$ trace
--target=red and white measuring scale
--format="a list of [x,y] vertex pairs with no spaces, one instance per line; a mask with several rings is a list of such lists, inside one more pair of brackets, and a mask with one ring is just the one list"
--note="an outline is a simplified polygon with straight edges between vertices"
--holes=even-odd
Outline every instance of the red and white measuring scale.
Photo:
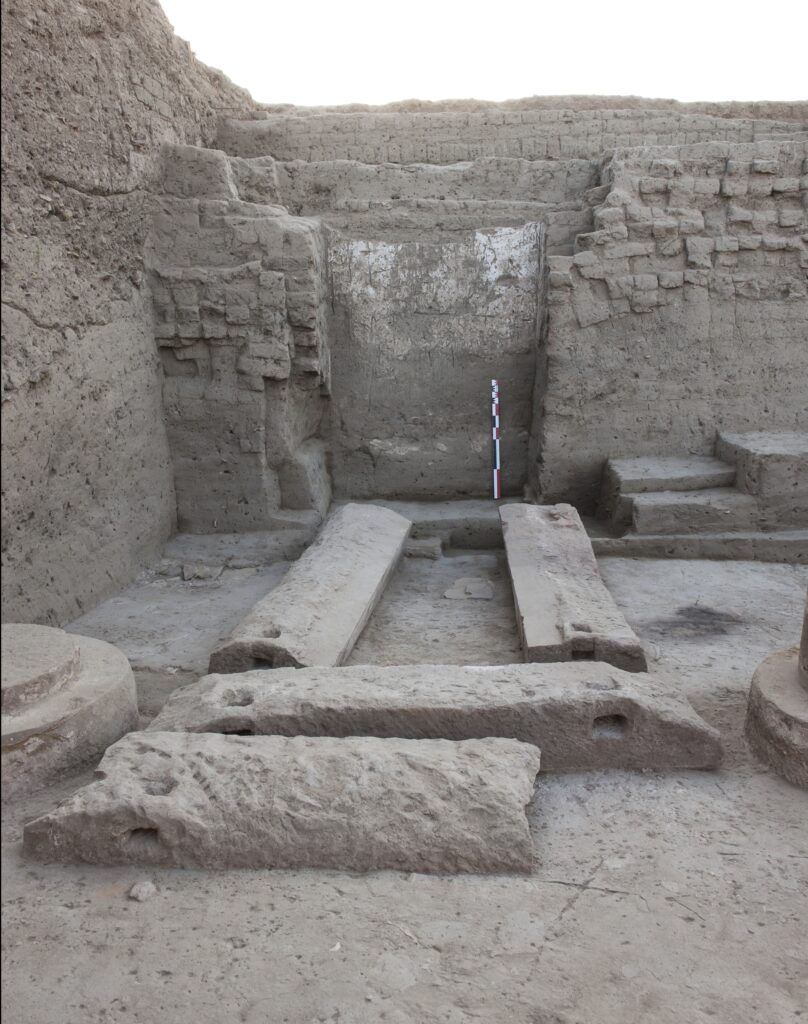
[[501,462],[500,441],[501,437],[499,383],[497,379],[491,379],[492,412],[493,478],[493,496],[495,500],[501,499]]

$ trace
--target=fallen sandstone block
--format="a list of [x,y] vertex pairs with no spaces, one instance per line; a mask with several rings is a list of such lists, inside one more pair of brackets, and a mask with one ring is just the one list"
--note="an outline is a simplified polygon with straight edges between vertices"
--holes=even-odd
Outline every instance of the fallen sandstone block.
[[261,671],[232,675],[211,675],[174,693],[149,728],[157,731],[324,736],[365,736],[460,740],[494,736],[519,740],[541,748],[543,770],[717,768],[721,760],[720,734],[701,719],[685,700],[651,676],[625,672],[603,663],[567,663],[483,667],[439,665],[377,666]]
[[509,740],[489,739],[462,742],[405,740],[254,737],[149,732],[130,734],[107,751],[94,782],[24,828],[25,854],[44,860],[196,868],[330,868],[351,871],[386,869],[433,873],[530,872],[533,860],[532,844],[524,808],[531,798],[541,756],[535,747]]
[[647,667],[645,655],[638,639],[625,620],[601,579],[591,544],[576,510],[571,505],[561,504],[548,506],[514,503],[499,507],[519,629],[525,658],[529,662],[581,660],[603,661],[630,671],[644,671]]
[[261,667],[267,668],[339,665],[347,658],[398,563],[410,530],[410,521],[388,509],[369,504],[348,503],[330,515],[313,543],[289,570],[277,588],[257,604],[227,640],[211,653],[210,671],[236,672]]

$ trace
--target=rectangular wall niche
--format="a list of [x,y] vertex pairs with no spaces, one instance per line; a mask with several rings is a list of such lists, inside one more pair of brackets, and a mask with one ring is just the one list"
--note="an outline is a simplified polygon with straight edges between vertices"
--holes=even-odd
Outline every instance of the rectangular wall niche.
[[334,483],[338,495],[361,498],[381,497],[440,498],[487,495],[491,487],[490,380],[498,377],[502,394],[504,494],[519,494],[525,481],[536,356],[544,240],[543,225],[532,223],[518,227],[475,232],[451,242],[398,242],[331,239],[329,254],[335,309],[332,369],[332,434]]

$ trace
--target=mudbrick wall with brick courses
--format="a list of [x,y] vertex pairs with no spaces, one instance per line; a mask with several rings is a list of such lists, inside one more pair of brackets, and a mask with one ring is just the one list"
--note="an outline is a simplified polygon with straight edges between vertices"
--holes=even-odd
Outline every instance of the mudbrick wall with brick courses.
[[712,451],[717,430],[796,430],[808,427],[808,290],[805,283],[808,266],[808,143],[797,141],[732,145],[713,143],[673,148],[640,148],[617,152],[603,174],[610,191],[594,213],[595,231],[579,235],[573,256],[549,256],[548,321],[537,388],[531,468],[536,489],[546,500],[571,499],[584,511],[591,508],[604,459],[610,456]]

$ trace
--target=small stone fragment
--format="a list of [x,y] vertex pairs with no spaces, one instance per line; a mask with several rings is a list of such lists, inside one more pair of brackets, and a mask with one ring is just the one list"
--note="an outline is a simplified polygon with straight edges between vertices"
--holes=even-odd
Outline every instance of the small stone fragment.
[[482,578],[474,577],[465,577],[458,580],[444,593],[444,597],[453,600],[491,600],[494,596],[494,589],[491,582]]
[[157,893],[157,888],[151,880],[145,879],[137,882],[131,887],[128,893],[129,899],[139,902],[145,902]]

